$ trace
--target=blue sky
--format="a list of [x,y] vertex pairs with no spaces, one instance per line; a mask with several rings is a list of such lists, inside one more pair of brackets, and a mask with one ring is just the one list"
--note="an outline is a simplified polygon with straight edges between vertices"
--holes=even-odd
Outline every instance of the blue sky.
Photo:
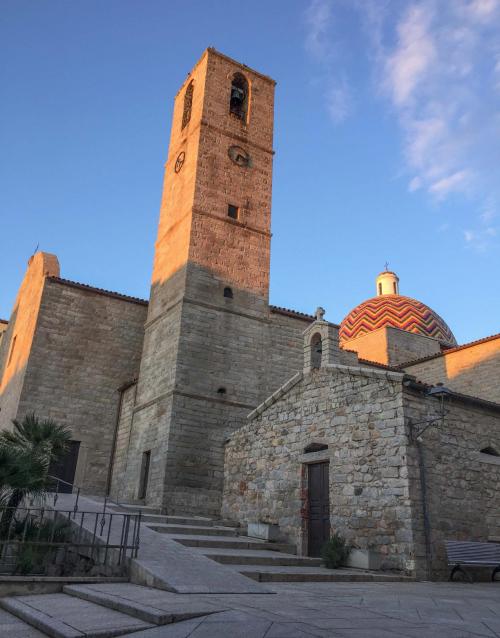
[[63,277],[147,298],[173,99],[185,76],[207,46],[211,46],[277,79],[271,294],[271,303],[308,312],[323,304],[329,320],[338,321],[354,306],[375,293],[374,279],[386,262],[401,276],[400,292],[421,299],[445,317],[460,343],[498,332],[500,309],[500,0],[407,1],[351,0],[195,1],[137,0],[2,0],[0,24],[1,89],[0,112],[0,317],[8,317],[28,259],[36,245],[59,256]]

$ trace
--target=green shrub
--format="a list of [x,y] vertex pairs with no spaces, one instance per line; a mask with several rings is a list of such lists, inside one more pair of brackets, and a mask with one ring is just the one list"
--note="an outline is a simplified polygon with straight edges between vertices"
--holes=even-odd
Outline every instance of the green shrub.
[[57,553],[58,543],[62,546],[71,540],[71,528],[68,521],[47,519],[41,521],[27,514],[24,518],[14,520],[12,539],[22,541],[17,547],[15,572],[24,575],[32,573],[44,573],[48,564],[53,562]]
[[347,544],[345,538],[336,532],[323,546],[321,554],[326,567],[330,569],[335,569],[345,564],[350,552],[350,548]]

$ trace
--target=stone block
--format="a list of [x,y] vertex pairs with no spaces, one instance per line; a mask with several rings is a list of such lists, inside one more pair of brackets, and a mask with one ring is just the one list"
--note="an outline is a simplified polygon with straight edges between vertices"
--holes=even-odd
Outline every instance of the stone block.
[[347,561],[347,567],[370,570],[380,570],[382,560],[380,555],[374,549],[362,549],[352,548]]
[[259,538],[264,540],[273,541],[279,540],[280,534],[280,530],[279,525],[259,522],[249,522],[248,525],[247,536],[252,537]]

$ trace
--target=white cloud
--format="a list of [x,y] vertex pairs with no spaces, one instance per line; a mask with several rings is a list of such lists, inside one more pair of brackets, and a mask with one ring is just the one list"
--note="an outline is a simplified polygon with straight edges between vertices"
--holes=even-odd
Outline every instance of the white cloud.
[[430,15],[424,6],[412,6],[398,26],[398,44],[396,50],[387,58],[385,66],[388,86],[394,101],[398,105],[403,105],[410,99],[418,84],[423,78],[436,56],[436,50],[430,31]]
[[345,75],[338,72],[339,63],[336,59],[336,49],[333,43],[335,39],[331,37],[331,32],[334,25],[334,17],[332,11],[333,4],[332,0],[312,0],[305,13],[306,37],[306,49],[318,62],[322,71],[321,82],[316,82],[322,86],[327,111],[332,121],[336,124],[340,124],[351,114],[353,102],[350,88]]
[[306,38],[306,48],[314,55],[318,57],[323,57],[330,54],[331,48],[330,40],[328,35],[331,24],[331,3],[327,0],[313,0],[305,13],[307,31]]
[[420,177],[416,176],[410,180],[408,187],[409,192],[413,192],[421,188],[422,184]]
[[463,231],[465,241],[468,246],[478,252],[484,252],[492,246],[496,237],[498,236],[499,228],[493,224],[498,216],[496,205],[494,199],[490,198],[485,202],[482,211],[478,217],[478,222],[475,227]]
[[466,11],[471,18],[480,21],[489,21],[498,10],[499,10],[500,4],[499,0],[473,0],[466,5]]
[[486,202],[480,215],[480,219],[483,224],[488,224],[492,222],[498,215],[494,201],[491,199]]
[[[410,0],[403,2],[395,0],[311,0],[306,15],[307,49],[323,69],[324,101],[332,121],[338,124],[351,115],[357,96],[349,79],[350,61],[363,55],[370,62],[374,83],[374,93],[385,100],[400,128],[404,163],[400,175],[407,179],[409,192],[426,192],[434,204],[441,206],[448,198],[464,198],[472,213],[463,234],[467,245],[486,247],[496,235],[496,205],[489,206],[484,202],[500,200],[500,181],[497,174],[500,161],[500,111],[498,100],[500,92],[500,0]],[[352,28],[352,11],[362,26],[366,50],[355,49],[343,30],[344,23]],[[344,22],[348,13],[350,22]]]
[[377,48],[377,73],[383,77],[382,88],[391,102],[402,132],[407,171],[412,175],[408,191],[424,189],[436,200],[444,200],[452,195],[463,194],[473,198],[482,198],[497,178],[491,174],[496,157],[488,157],[485,151],[500,144],[500,132],[498,109],[493,90],[500,90],[500,20],[496,19],[500,6],[500,0],[453,0],[452,4],[434,0],[417,0],[410,4],[404,4],[399,14],[394,2],[391,13],[378,28],[381,32],[374,40],[382,43]]
[[470,178],[470,174],[467,171],[463,170],[454,173],[437,181],[430,185],[429,190],[440,198],[444,197],[450,192],[458,190],[464,190]]
[[352,103],[352,99],[350,90],[344,78],[343,80],[333,82],[327,91],[327,109],[332,120],[336,123],[340,123],[347,118],[351,111]]

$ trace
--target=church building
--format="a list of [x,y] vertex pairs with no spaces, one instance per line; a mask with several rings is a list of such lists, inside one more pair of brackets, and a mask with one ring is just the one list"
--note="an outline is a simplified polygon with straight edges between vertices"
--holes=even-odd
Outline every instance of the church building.
[[116,501],[151,504],[169,513],[221,516],[243,523],[266,521],[303,554],[314,556],[333,531],[340,531],[353,545],[376,555],[380,565],[424,576],[439,572],[443,564],[443,541],[447,538],[482,539],[500,538],[500,514],[497,496],[500,478],[500,334],[459,346],[445,321],[424,303],[400,294],[397,274],[386,270],[376,278],[376,295],[353,309],[339,324],[326,321],[320,307],[313,316],[269,304],[274,99],[275,81],[209,47],[192,69],[176,96],[148,301],[64,279],[56,255],[38,252],[30,258],[9,322],[0,321],[0,428],[9,428],[12,420],[31,412],[69,426],[74,439],[60,470],[60,478],[90,494],[108,495]]

